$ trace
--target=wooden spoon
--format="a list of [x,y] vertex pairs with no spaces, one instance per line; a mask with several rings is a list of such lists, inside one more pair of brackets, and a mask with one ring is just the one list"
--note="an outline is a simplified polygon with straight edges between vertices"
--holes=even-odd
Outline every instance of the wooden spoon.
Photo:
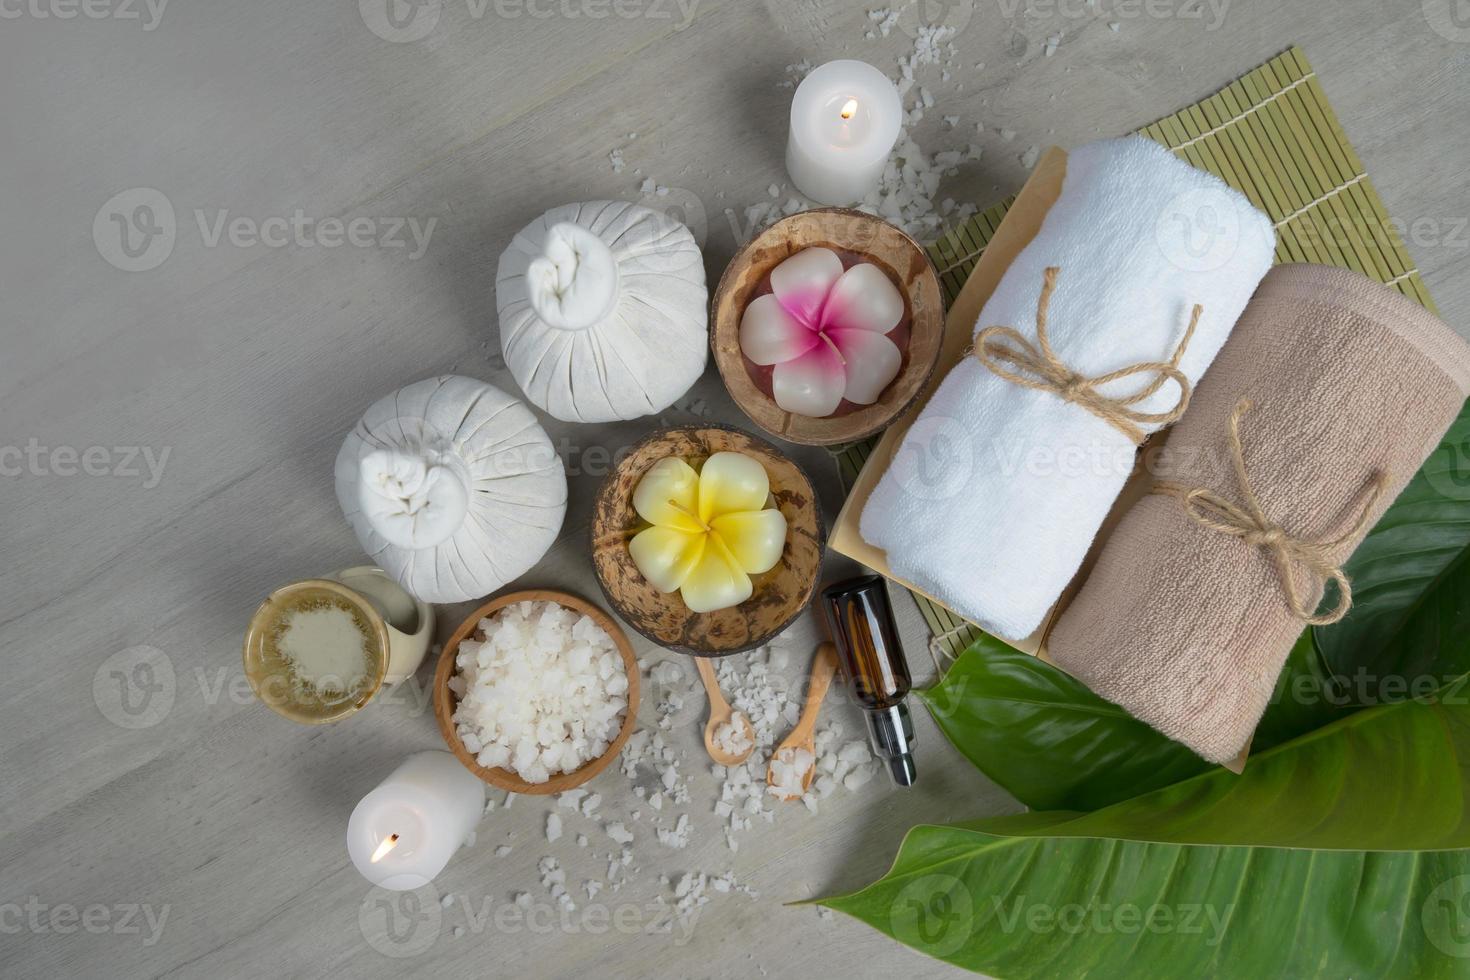
[[[720,691],[712,662],[709,658],[695,657],[698,671],[707,693],[710,709],[709,719],[705,728],[704,740],[708,753],[716,763],[725,766],[736,766],[745,762],[754,749],[754,733],[748,718],[743,713],[734,711]],[[721,727],[735,719],[743,727],[749,746],[741,753],[735,754],[729,753],[720,748],[715,740],[715,733]]]
[[[827,642],[820,645],[814,657],[810,673],[809,687],[803,711],[798,723],[772,754],[772,762],[787,750],[804,749],[815,756],[814,738],[816,721],[821,704],[835,674],[837,663],[836,649],[834,644]],[[803,791],[810,787],[816,768],[815,763],[807,771],[803,779]],[[773,786],[777,784],[776,774],[768,767],[767,783]],[[788,795],[787,800],[797,799]]]

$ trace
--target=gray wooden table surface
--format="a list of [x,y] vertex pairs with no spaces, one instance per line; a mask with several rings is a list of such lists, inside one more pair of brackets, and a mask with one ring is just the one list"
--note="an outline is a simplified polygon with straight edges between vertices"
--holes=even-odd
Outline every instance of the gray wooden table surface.
[[[694,841],[686,850],[641,847],[637,880],[602,901],[646,925],[664,873],[731,870],[760,895],[717,895],[685,935],[478,920],[522,889],[546,905],[534,864],[555,852],[575,883],[598,872],[590,855],[542,839],[545,804],[527,798],[494,813],[435,886],[457,900],[441,911],[378,907],[346,858],[343,831],[353,804],[408,752],[440,744],[430,713],[406,696],[319,731],[291,726],[248,697],[238,653],[250,610],[275,585],[357,563],[362,555],[333,498],[332,459],[343,436],[369,402],[402,383],[455,371],[516,389],[497,352],[492,270],[511,233],[548,206],[592,197],[639,198],[644,177],[672,189],[660,202],[690,216],[714,278],[747,232],[743,209],[786,180],[782,160],[792,65],[856,56],[895,73],[922,15],[956,27],[953,58],[917,69],[937,103],[915,133],[930,151],[976,139],[985,153],[946,181],[940,195],[984,205],[1020,186],[1025,148],[1123,133],[1204,96],[1294,42],[1304,47],[1446,316],[1463,333],[1470,324],[1470,117],[1470,14],[1463,0],[1203,0],[1024,0],[914,5],[885,37],[859,4],[767,0],[433,0],[390,21],[384,1],[0,0],[0,324],[0,493],[0,652],[0,974],[9,976],[814,976],[952,973],[855,922],[784,903],[857,887],[882,873],[909,825],[1008,811],[1017,804],[968,767],[920,716],[920,783],[906,792],[878,781],[809,815],[798,808],[751,832],[731,855],[716,827],[714,781],[699,766],[699,697],[673,733],[692,770]],[[549,426],[572,471],[570,511],[559,543],[523,583],[597,594],[584,542],[603,449],[628,445],[654,420],[597,427]],[[93,219],[116,194],[128,206],[155,204],[127,256]],[[318,221],[370,218],[360,243],[326,247],[309,236]],[[821,450],[794,451],[819,479],[829,518],[841,499],[834,469]],[[906,598],[898,605],[915,672],[930,674],[922,623]],[[692,392],[717,420],[740,422],[712,369]],[[628,781],[612,771],[595,782],[609,812],[633,807]],[[804,659],[819,635],[808,617],[787,638]],[[856,709],[838,703],[829,712],[857,731]],[[445,635],[464,608],[442,613]]]

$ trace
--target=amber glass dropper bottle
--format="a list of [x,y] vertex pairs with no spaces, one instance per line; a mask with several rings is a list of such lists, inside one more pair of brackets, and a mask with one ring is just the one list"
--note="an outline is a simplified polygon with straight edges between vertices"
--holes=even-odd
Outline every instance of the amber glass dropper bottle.
[[872,575],[843,581],[827,587],[822,594],[825,613],[845,674],[855,697],[865,710],[873,751],[887,762],[894,781],[901,786],[910,786],[918,775],[913,757],[914,729],[905,700],[911,688],[911,678],[892,615],[883,577]]

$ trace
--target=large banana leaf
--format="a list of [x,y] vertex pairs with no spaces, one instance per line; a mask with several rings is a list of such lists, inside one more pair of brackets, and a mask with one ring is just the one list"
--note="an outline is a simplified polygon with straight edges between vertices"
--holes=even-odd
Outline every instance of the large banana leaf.
[[1346,568],[1353,583],[1353,606],[1346,620],[1316,629],[1318,646],[1331,668],[1370,701],[1403,698],[1399,690],[1404,680],[1426,684],[1444,680],[1434,647],[1403,641],[1406,624],[1418,616],[1420,607],[1435,585],[1470,550],[1470,405],[1469,401],[1434,452],[1348,561]]
[[[1036,809],[1092,810],[1124,800],[1208,770],[1211,764],[1094,693],[1064,671],[984,635],[965,651],[937,684],[917,693],[948,740],[975,766],[1027,806]],[[1304,632],[1292,650],[1252,746],[1257,753],[1319,728],[1361,707],[1353,689],[1325,667],[1308,630]],[[1470,662],[1447,666],[1470,671]]]
[[1035,809],[1092,810],[1207,770],[1209,763],[1095,694],[1064,671],[984,635],[958,658],[938,684],[917,693],[947,738],[975,766],[1026,805]]
[[1344,977],[1465,975],[1470,953],[1470,851],[1449,850],[1470,847],[1470,702],[1459,682],[1434,701],[1408,701],[1364,710],[1255,757],[1240,777],[1219,768],[1091,813],[1039,812],[910,831],[889,874],[859,892],[823,901],[932,956],[1003,978],[1074,976]]
[[907,835],[892,870],[883,879],[854,894],[822,901],[929,955],[1006,980],[1100,977],[1268,980],[1272,978],[1464,978],[1470,962],[1470,851],[1391,853],[1198,846],[1048,836],[1045,813],[1025,815],[1035,827],[1013,823],[1005,836],[963,826],[918,826]]
[[[1362,710],[1307,735],[1253,757],[1242,775],[1218,768],[1089,813],[1047,812],[1049,836],[1113,838],[1167,843],[1245,845],[1295,848],[1406,851],[1470,848],[1470,702],[1461,683],[1429,701],[1408,701]],[[1007,833],[1015,817],[994,817],[969,826]],[[1024,814],[1019,825],[1028,827],[1035,814]]]
[[[1276,685],[1272,698],[1254,734],[1251,751],[1260,752],[1317,729],[1370,703],[1359,696],[1352,686],[1343,682],[1326,663],[1315,643],[1315,632],[1309,628],[1303,632],[1290,652]],[[1470,672],[1470,662],[1460,665],[1461,672]]]

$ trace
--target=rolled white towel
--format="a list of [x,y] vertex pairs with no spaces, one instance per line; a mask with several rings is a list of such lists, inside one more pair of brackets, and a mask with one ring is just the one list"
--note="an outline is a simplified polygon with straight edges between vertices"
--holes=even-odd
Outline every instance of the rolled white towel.
[[[1074,575],[1133,466],[1136,444],[1120,428],[1052,391],[1029,388],[998,376],[968,356],[949,373],[907,434],[861,514],[860,533],[867,542],[885,550],[890,571],[1001,638],[1018,639],[1034,632]],[[1275,238],[1271,220],[1234,189],[1140,136],[1089,143],[1070,153],[1062,189],[1034,239],[1017,255],[981,312],[975,331],[998,324],[1013,327],[1035,344],[1038,302],[1048,266],[1060,269],[1049,305],[1048,334],[1057,356],[1070,370],[1093,377],[1141,362],[1168,362],[1186,333],[1195,304],[1203,311],[1177,367],[1193,383],[1204,373],[1271,264]],[[1179,400],[1178,386],[1168,382],[1131,408],[1148,413],[1168,412]],[[1109,397],[1142,391],[1155,376],[1137,373],[1102,388]],[[1160,424],[1141,423],[1144,434]]]

